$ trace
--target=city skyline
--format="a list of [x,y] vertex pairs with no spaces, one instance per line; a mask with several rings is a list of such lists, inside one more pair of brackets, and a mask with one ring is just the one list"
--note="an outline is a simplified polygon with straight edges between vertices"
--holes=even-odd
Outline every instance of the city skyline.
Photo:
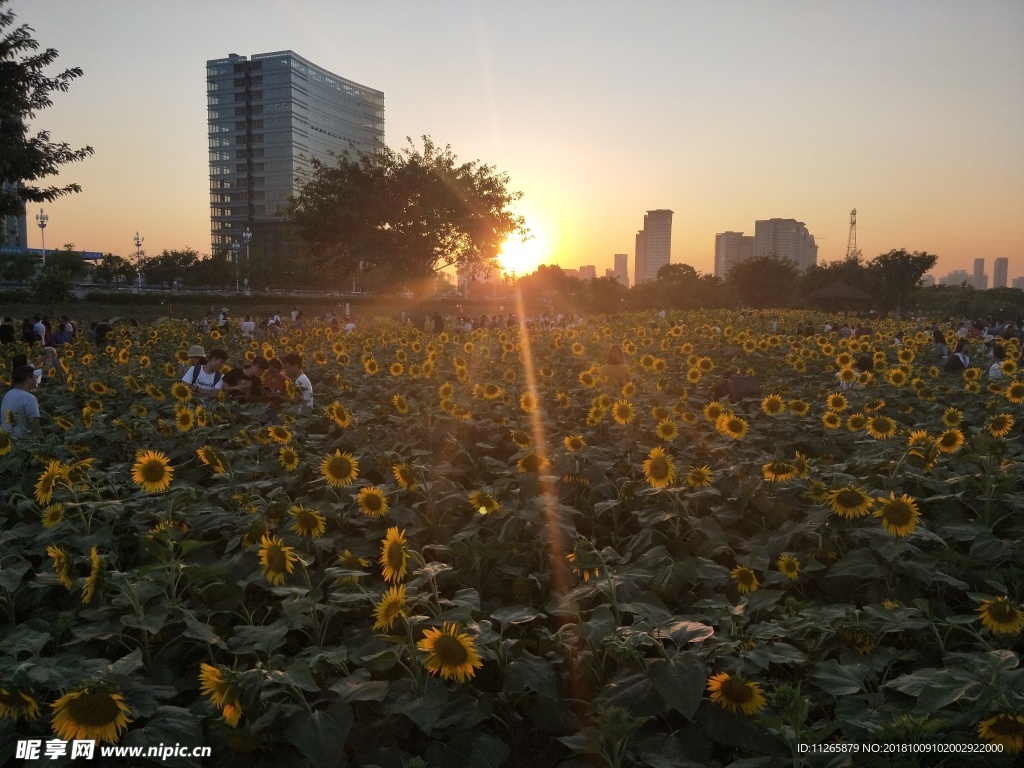
[[[1024,273],[1024,153],[1018,128],[1024,123],[1024,58],[1019,54],[1024,8],[1020,3],[866,2],[853,7],[794,1],[758,6],[735,2],[520,4],[514,17],[481,2],[451,2],[440,12],[406,1],[369,7],[297,0],[284,9],[271,2],[181,3],[174,8],[119,0],[99,0],[86,6],[62,0],[14,2],[17,23],[32,26],[41,45],[59,50],[58,68],[82,67],[84,74],[31,124],[74,146],[94,145],[95,157],[68,167],[59,179],[81,183],[84,191],[47,206],[46,244],[131,255],[136,230],[150,253],[189,246],[206,253],[210,238],[204,64],[229,52],[292,50],[334,73],[388,93],[387,144],[401,148],[406,136],[428,135],[466,160],[479,159],[510,175],[510,188],[524,193],[518,208],[536,235],[512,266],[520,275],[541,263],[606,268],[615,253],[633,252],[638,213],[661,208],[677,211],[670,261],[714,273],[714,235],[756,220],[794,216],[816,235],[819,264],[844,258],[849,209],[858,208],[858,244],[866,259],[899,247],[938,254],[937,274],[971,268],[975,258],[1007,258],[1010,280]],[[35,206],[28,211],[29,246],[40,244]]]

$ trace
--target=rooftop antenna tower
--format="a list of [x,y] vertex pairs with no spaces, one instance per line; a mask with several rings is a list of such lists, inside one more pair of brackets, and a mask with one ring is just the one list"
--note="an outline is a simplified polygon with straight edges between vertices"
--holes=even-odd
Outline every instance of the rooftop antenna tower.
[[846,255],[847,258],[857,254],[856,221],[857,212],[854,208],[850,214],[850,219],[848,245]]

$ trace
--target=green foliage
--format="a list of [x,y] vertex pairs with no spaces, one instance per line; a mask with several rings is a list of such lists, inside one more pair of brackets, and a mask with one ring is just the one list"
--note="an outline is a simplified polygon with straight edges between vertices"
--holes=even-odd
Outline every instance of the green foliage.
[[759,308],[782,307],[790,306],[799,282],[800,271],[792,261],[772,255],[754,257],[733,265],[728,274],[727,287],[734,297],[736,306]]
[[471,268],[492,264],[507,237],[525,234],[524,220],[509,209],[521,195],[508,190],[508,176],[476,161],[461,163],[448,146],[441,148],[424,136],[422,150],[411,143],[399,152],[383,147],[371,154],[354,157],[346,153],[333,165],[314,161],[313,170],[290,205],[291,218],[306,249],[305,269],[322,285],[343,286],[361,269],[390,268],[393,278],[412,289],[444,267]]
[[81,253],[74,250],[73,244],[66,244],[63,250],[47,251],[45,259],[45,267],[62,270],[68,274],[74,282],[86,277],[88,269]]
[[24,282],[34,275],[39,265],[39,259],[33,254],[26,252],[17,252],[0,254],[0,279],[11,282]]
[[904,249],[897,249],[876,257],[868,264],[868,270],[871,280],[871,284],[877,296],[879,308],[885,310],[898,310],[905,306],[907,299],[918,285],[923,275],[936,264],[937,256],[923,252],[909,252]]
[[0,216],[18,215],[24,212],[26,203],[48,202],[80,190],[80,185],[72,183],[61,186],[38,186],[41,179],[59,174],[62,165],[82,160],[93,154],[93,148],[72,149],[67,143],[52,142],[48,131],[41,130],[31,136],[28,131],[28,124],[33,121],[39,111],[52,105],[51,94],[68,90],[72,81],[83,74],[80,68],[68,69],[54,76],[47,75],[44,71],[58,59],[58,52],[51,48],[38,53],[39,43],[31,37],[32,29],[25,25],[14,27],[15,14],[6,7],[10,0],[0,0],[0,122],[0,179],[11,183],[0,190]]
[[126,258],[107,252],[99,264],[93,268],[93,278],[98,282],[108,285],[112,284],[117,285],[130,283],[136,276],[135,267]]
[[42,305],[52,309],[71,300],[74,296],[75,280],[74,275],[62,266],[48,264],[30,280],[29,287],[33,299]]

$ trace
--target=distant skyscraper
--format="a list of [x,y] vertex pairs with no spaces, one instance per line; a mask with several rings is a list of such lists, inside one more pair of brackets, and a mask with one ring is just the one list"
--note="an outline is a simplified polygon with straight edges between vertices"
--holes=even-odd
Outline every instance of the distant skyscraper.
[[773,255],[793,261],[802,272],[816,264],[818,249],[813,236],[809,232],[804,223],[791,219],[774,219],[755,221],[754,248],[754,256]]
[[634,278],[634,285],[655,280],[659,269],[670,263],[671,251],[672,210],[656,209],[647,212],[644,218],[644,229],[637,233]]
[[614,270],[611,272],[613,277],[624,286],[629,287],[628,260],[628,254],[614,254]]
[[1003,288],[1007,287],[1008,269],[1008,258],[1005,257],[995,258],[994,264],[993,281],[993,288]]
[[746,236],[741,232],[728,231],[716,234],[715,241],[715,259],[714,274],[721,279],[725,279],[733,265],[752,257],[754,253],[754,236]]
[[1012,282],[1012,287],[1016,289],[1024,289],[1024,276],[1020,277],[1015,277]]
[[945,276],[939,279],[939,284],[955,286],[969,285],[973,286],[973,277],[965,270],[953,270]]
[[985,272],[985,258],[976,258],[974,261],[973,273],[971,277],[971,283],[976,290],[984,290],[988,288],[988,276]]
[[[0,247],[12,249],[24,250],[28,248],[27,238],[28,234],[27,215],[23,212],[19,215],[12,215],[1,217],[0,224],[3,228],[0,234]],[[17,185],[7,182],[2,183],[4,191],[16,189]]]
[[253,254],[284,256],[288,249],[281,226],[283,208],[294,194],[296,177],[310,170],[312,159],[333,163],[330,154],[351,150],[364,153],[376,151],[384,141],[384,93],[345,79],[315,65],[289,50],[253,55],[251,60],[233,53],[224,59],[207,61],[207,86],[211,212],[211,246],[215,252],[230,246],[233,241],[242,242],[242,234],[248,226],[253,231]]
[[922,287],[934,287],[936,283],[936,280],[934,276],[929,274],[926,274],[922,276],[920,283]]

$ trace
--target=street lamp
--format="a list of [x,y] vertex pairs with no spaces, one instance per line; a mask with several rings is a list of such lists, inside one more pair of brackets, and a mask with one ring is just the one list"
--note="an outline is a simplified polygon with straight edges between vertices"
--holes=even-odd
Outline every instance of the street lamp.
[[236,282],[236,293],[239,293],[239,281],[238,258],[240,247],[240,245],[237,240],[234,240],[230,248],[233,255],[232,258],[234,262]]
[[47,225],[49,217],[44,212],[43,208],[40,208],[39,214],[36,215],[36,220],[41,231],[42,247],[42,258],[45,263],[46,250],[45,247],[45,229]]
[[250,282],[250,272],[251,268],[250,253],[250,242],[252,238],[252,234],[248,226],[242,235],[246,248],[246,257],[247,263],[245,283],[247,289],[249,288]]
[[134,243],[136,247],[136,264],[138,285],[138,289],[141,291],[142,287],[142,278],[141,274],[142,270],[141,265],[141,246],[144,241],[144,237],[140,237],[138,230],[134,238]]

